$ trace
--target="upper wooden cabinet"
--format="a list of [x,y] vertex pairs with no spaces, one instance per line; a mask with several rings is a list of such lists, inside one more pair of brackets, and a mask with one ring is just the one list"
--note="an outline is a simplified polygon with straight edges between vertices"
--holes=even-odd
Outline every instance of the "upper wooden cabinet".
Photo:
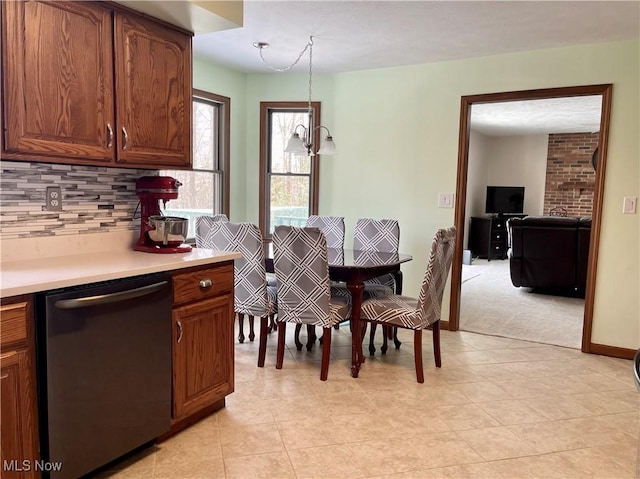
[[176,31],[172,31],[146,20],[124,15],[116,15],[115,21],[117,122],[120,132],[118,158],[119,163],[138,165],[151,163],[162,166],[189,166],[191,147],[191,99],[192,91],[191,68],[191,38]]
[[85,158],[106,162],[112,161],[114,153],[113,144],[109,145],[108,127],[114,128],[112,30],[111,13],[97,4],[28,2],[3,2],[3,54],[5,151],[20,153],[52,155],[75,158]]
[[3,157],[20,160],[142,168],[188,168],[191,164],[191,35],[127,11],[114,10],[113,5],[94,2],[69,2],[21,1],[2,2],[3,102]]

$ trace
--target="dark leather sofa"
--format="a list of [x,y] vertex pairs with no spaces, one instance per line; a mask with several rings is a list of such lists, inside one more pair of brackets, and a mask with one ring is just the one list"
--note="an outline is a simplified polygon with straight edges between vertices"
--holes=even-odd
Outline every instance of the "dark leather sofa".
[[583,295],[586,283],[591,227],[591,217],[578,218],[549,216],[530,216],[523,218],[510,218],[507,223],[510,245],[508,253],[511,279],[514,286],[553,290],[562,293],[563,291]]

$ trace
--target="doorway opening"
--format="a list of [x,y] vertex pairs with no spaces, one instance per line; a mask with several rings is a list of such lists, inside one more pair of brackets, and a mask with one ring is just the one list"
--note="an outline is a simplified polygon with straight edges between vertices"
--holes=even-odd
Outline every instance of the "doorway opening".
[[458,166],[456,193],[455,224],[458,230],[456,249],[452,267],[450,313],[447,326],[449,330],[458,330],[460,324],[463,257],[466,238],[468,234],[469,221],[468,208],[469,164],[472,107],[488,104],[511,102],[520,102],[528,100],[555,99],[594,96],[601,96],[600,118],[598,138],[597,167],[595,174],[595,183],[593,187],[593,195],[591,227],[586,277],[586,284],[584,290],[584,312],[583,316],[581,348],[582,352],[591,352],[591,329],[597,260],[604,184],[612,86],[608,85],[600,85],[582,86],[477,95],[461,97],[461,106]]

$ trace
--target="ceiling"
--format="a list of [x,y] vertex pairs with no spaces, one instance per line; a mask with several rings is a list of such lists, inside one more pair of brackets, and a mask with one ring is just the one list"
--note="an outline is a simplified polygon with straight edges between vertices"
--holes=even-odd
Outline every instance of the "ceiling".
[[[331,73],[444,61],[571,45],[638,39],[640,35],[640,1],[497,1],[332,1],[326,0],[302,1],[244,0],[244,27],[209,33],[196,33],[193,42],[194,54],[230,68],[249,73],[266,73],[270,71],[261,61],[253,43],[259,41],[271,44],[263,53],[271,65],[278,67],[290,65],[304,47],[310,35],[314,36],[313,63],[315,72]],[[305,60],[291,70],[302,72],[308,67]]]
[[471,108],[471,129],[488,136],[524,135],[558,133],[592,133],[600,130],[600,122],[602,99],[600,95],[559,98],[495,103],[473,104]]
[[[244,27],[209,33],[196,33],[193,42],[194,55],[245,73],[271,73],[271,69],[262,62],[253,42],[266,42],[271,45],[262,52],[271,67],[290,67],[307,44],[309,36],[313,36],[313,72],[333,73],[453,60],[572,45],[640,39],[640,1],[364,1],[356,0],[332,1],[328,0],[298,1],[244,0]],[[487,135],[517,135],[570,132],[594,132],[599,130],[601,98],[597,96],[472,105],[471,128]],[[308,71],[308,56],[304,55],[291,72]]]
[[[452,60],[571,45],[640,39],[640,1],[425,1],[307,0],[291,1],[269,0],[222,1],[214,0],[166,0],[153,2],[141,0],[116,0],[128,6],[195,32],[193,43],[194,55],[245,73],[271,73],[273,68],[290,68],[291,72],[308,72],[308,55],[300,56],[312,34],[314,72],[332,73]],[[601,96],[577,97],[472,105],[471,128],[485,135],[517,135],[598,131],[600,127]],[[253,42],[266,42],[271,45],[263,50],[266,66]]]

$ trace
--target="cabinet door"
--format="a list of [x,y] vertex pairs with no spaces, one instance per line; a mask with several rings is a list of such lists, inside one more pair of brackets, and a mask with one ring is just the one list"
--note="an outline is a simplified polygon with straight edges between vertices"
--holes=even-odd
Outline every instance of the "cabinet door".
[[35,425],[35,410],[33,386],[29,380],[31,370],[27,349],[4,353],[0,355],[0,378],[1,436],[0,463],[3,467],[2,477],[6,479],[15,478],[31,478],[38,477],[33,465],[36,458]]
[[173,313],[174,325],[173,340],[174,348],[173,383],[174,421],[184,417],[222,399],[234,390],[233,296],[229,293],[219,297],[194,303],[175,309]]
[[125,164],[160,167],[164,166],[189,167],[191,163],[191,104],[192,100],[191,69],[191,37],[187,35],[142,19],[116,14],[115,34],[118,137],[117,162]]
[[55,157],[61,157],[59,162],[69,162],[69,157],[109,162],[113,161],[115,148],[109,130],[114,128],[112,32],[112,19],[109,11],[94,3],[70,2],[11,1],[2,3],[3,22],[3,87],[4,111],[3,122],[6,130],[3,147],[7,152],[31,155],[31,159],[42,157],[55,162]]

